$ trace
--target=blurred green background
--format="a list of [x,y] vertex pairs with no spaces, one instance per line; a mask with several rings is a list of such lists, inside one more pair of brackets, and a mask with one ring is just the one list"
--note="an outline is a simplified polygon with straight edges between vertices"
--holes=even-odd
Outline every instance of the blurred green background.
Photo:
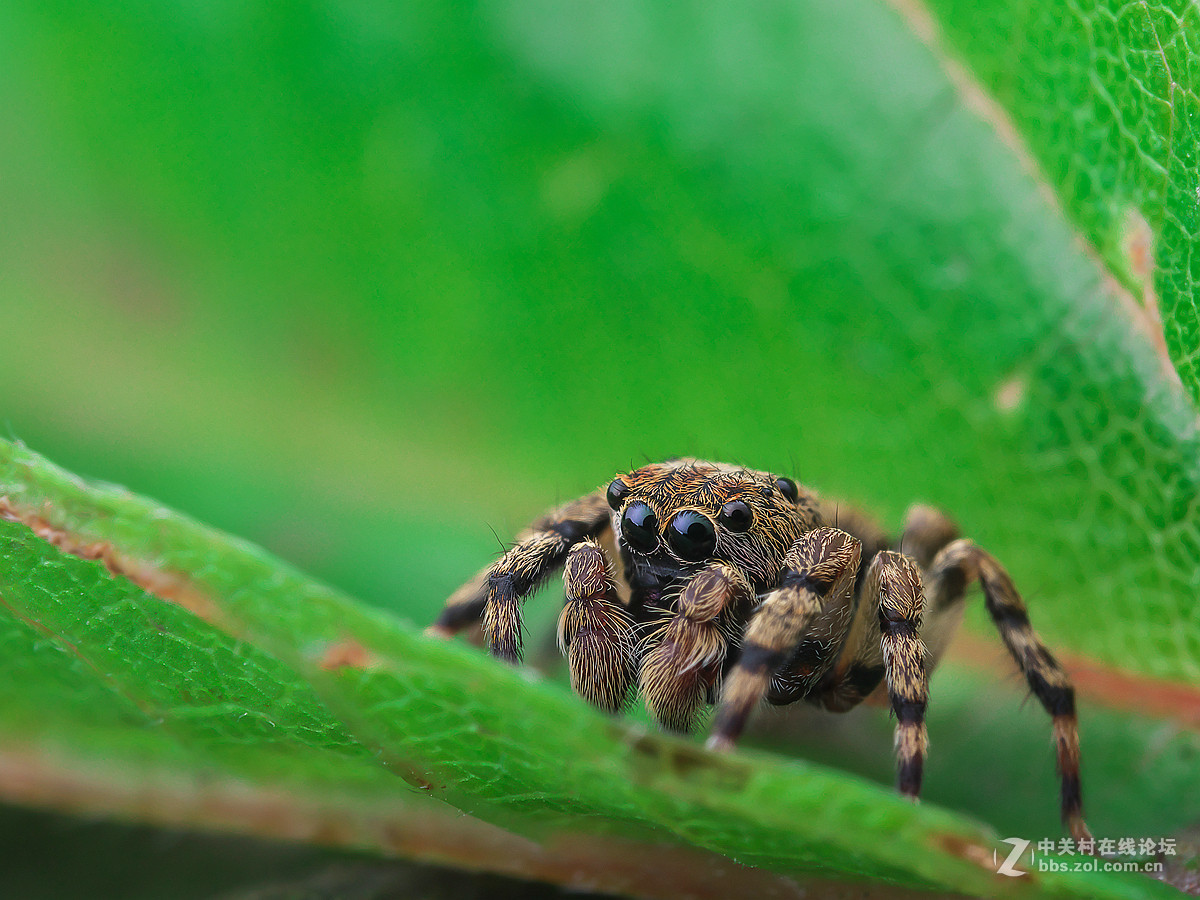
[[[870,0],[833,5],[697,3],[658,13],[635,4],[480,3],[81,4],[17,2],[0,9],[0,205],[0,394],[5,431],[71,469],[124,484],[258,542],[362,597],[424,622],[447,592],[535,514],[648,459],[692,453],[792,474],[827,493],[866,505],[895,528],[911,500],[940,503],[1007,562],[1036,606],[1035,621],[1058,643],[1132,670],[1196,680],[1200,673],[1194,594],[1197,557],[1194,407],[1172,383],[1070,221],[1078,196],[1056,208],[897,13]],[[1151,609],[1154,626],[1115,629]],[[1025,122],[1035,139],[1057,126]]]
[[[691,2],[660,9],[622,0],[598,3],[153,2],[102,5],[12,0],[0,6],[0,417],[5,432],[73,471],[121,483],[258,543],[365,600],[424,624],[449,592],[536,514],[647,460],[686,453],[772,469],[873,510],[894,528],[912,500],[939,503],[1010,566],[1050,644],[1129,671],[1194,683],[1200,678],[1195,408],[1122,293],[1159,288],[1176,360],[1190,351],[1166,284],[1189,266],[1179,241],[1165,245],[1154,272],[1140,272],[1131,242],[1183,223],[1178,147],[1159,138],[1195,124],[1195,101],[1126,122],[1115,145],[1087,123],[1110,95],[1161,90],[1154,58],[1130,53],[1114,71],[1094,56],[1060,68],[1096,75],[1051,115],[1027,104],[1003,48],[971,45],[971,8],[933,4],[972,65],[1013,105],[1016,129],[1050,173],[1042,183],[896,11],[872,0],[827,4]],[[1109,152],[1164,159],[1167,201],[1156,170],[1109,165]],[[1025,25],[988,3],[987,34]],[[1148,45],[1148,34],[1119,26],[1112,49]],[[1038,29],[1061,28],[1065,48],[1090,11]]]

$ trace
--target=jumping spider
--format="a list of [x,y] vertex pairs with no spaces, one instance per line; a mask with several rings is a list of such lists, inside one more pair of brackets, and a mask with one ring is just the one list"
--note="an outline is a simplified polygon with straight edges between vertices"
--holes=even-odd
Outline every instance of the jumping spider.
[[557,631],[576,692],[601,709],[617,712],[637,689],[653,717],[670,731],[687,732],[704,703],[717,704],[709,748],[732,749],[757,703],[788,704],[802,699],[837,713],[856,707],[885,679],[896,728],[898,790],[914,800],[919,794],[927,742],[925,719],[928,678],[959,621],[968,584],[979,580],[990,616],[1034,694],[1052,717],[1064,823],[1076,840],[1090,836],[1082,816],[1078,737],[1073,688],[1062,668],[1032,629],[1024,604],[1003,567],[986,551],[962,538],[946,515],[930,507],[914,506],[897,541],[863,515],[829,505],[790,479],[739,467],[681,458],[618,475],[609,485],[552,511],[532,525],[502,557],[453,594],[430,631],[443,637],[481,623],[493,655],[514,663],[521,657],[521,602],[558,567],[563,567],[566,599]]

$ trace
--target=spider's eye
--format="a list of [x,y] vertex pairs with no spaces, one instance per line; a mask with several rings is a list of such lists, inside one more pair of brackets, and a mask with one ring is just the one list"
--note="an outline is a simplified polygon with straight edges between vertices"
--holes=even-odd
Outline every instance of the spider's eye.
[[713,523],[706,517],[694,511],[684,510],[674,516],[668,525],[667,537],[672,550],[683,559],[698,562],[709,558],[716,548],[716,535]]
[[731,532],[744,532],[749,530],[753,521],[753,516],[749,506],[744,501],[734,500],[724,504],[718,517],[721,524]]
[[775,484],[777,488],[787,499],[793,503],[797,501],[799,492],[797,484],[791,479],[785,477],[781,477],[776,480]]
[[608,504],[614,510],[619,509],[622,501],[629,494],[629,487],[619,478],[612,481],[607,490],[606,496]]
[[639,501],[629,504],[622,517],[621,524],[622,534],[627,544],[633,549],[643,553],[649,553],[656,548],[658,541],[657,532],[658,522],[652,509],[645,503]]

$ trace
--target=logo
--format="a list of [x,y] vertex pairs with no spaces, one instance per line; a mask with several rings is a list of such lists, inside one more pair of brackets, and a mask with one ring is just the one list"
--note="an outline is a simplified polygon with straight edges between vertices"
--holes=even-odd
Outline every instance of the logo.
[[1031,842],[1021,838],[1005,838],[1002,842],[1011,844],[1014,848],[1003,861],[999,863],[997,851],[993,850],[993,862],[997,865],[996,872],[1009,877],[1019,877],[1028,874],[1023,870],[1015,867],[1015,864],[1029,847]]

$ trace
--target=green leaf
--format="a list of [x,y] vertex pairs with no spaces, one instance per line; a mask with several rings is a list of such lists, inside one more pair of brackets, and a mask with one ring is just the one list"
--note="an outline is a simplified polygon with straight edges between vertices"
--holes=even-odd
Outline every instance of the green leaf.
[[[560,686],[534,681],[471,650],[422,638],[400,623],[348,600],[240,541],[221,535],[120,489],[88,485],[7,442],[0,463],[0,591],[7,686],[0,709],[8,742],[55,745],[131,780],[130,766],[175,766],[197,778],[206,772],[309,796],[332,790],[351,814],[387,803],[417,819],[433,801],[409,797],[404,782],[480,817],[533,835],[570,832],[691,845],[785,874],[878,878],[904,885],[988,895],[1031,883],[1004,884],[989,870],[991,841],[980,827],[930,806],[916,807],[887,791],[819,767],[748,754],[726,759],[593,713]],[[1148,881],[1039,875],[1040,891],[1067,896],[1149,896]]]
[[[1045,639],[1073,668],[1161,680],[1130,682],[1143,694],[1170,694],[1174,720],[1193,721],[1200,667],[1196,310],[1196,10],[1186,5],[930,3],[931,21],[915,3],[681,3],[663,12],[633,3],[413,3],[385,11],[364,3],[102,7],[16,0],[0,9],[0,106],[14,125],[0,144],[7,229],[0,229],[0,389],[7,428],[79,470],[116,478],[239,533],[419,624],[496,546],[545,506],[590,489],[642,457],[694,453],[776,469],[876,511],[895,530],[909,501],[937,502],[1009,566]],[[1198,816],[1186,767],[1196,736],[1141,716],[1112,717],[1082,704],[1090,817],[1159,836]],[[999,824],[1041,822],[1032,808],[972,787],[971,772],[952,769],[943,797]],[[993,695],[953,670],[933,697],[952,695],[956,719],[972,722]],[[340,711],[331,718],[372,753],[386,742],[362,736]],[[1156,311],[1182,387],[1162,354]],[[996,640],[976,608],[967,626]]]
[[[1196,408],[1166,370],[1133,291],[1147,283],[1121,235],[1145,221],[1167,335],[1192,392],[1190,297],[1194,8],[1099,6],[1064,15],[1008,5],[934,6],[980,80],[922,44],[923,26],[872,0],[822,5],[692,3],[658,16],[637,4],[490,3],[475,11],[422,3],[383,15],[351,2],[329,17],[302,6],[169,17],[151,4],[113,11],[17,2],[5,12],[6,103],[27,125],[8,150],[14,218],[24,223],[0,248],[6,270],[0,330],[21,335],[0,361],[13,432],[281,548],[386,603],[397,580],[428,586],[408,612],[424,618],[441,593],[471,570],[490,543],[485,521],[507,535],[552,500],[585,491],[642,456],[692,453],[798,472],[806,482],[879,511],[895,527],[912,499],[942,504],[1012,569],[1049,644],[1126,671],[1195,684],[1199,678]],[[370,541],[402,550],[389,572],[359,551]],[[990,89],[1012,109],[1014,130],[1005,130],[980,99]],[[1025,140],[1049,174],[1049,183],[1028,174]],[[91,427],[138,441],[90,440]],[[348,479],[333,487],[324,473],[344,465]]]
[[1199,13],[1194,5],[1182,2],[1125,4],[1088,2],[1052,9],[1036,4],[964,3],[953,0],[931,0],[929,5],[943,25],[948,43],[968,60],[973,73],[1010,116],[1072,222],[1140,306],[1151,343],[1163,341],[1193,400],[1200,399],[1200,311],[1197,307],[1195,247],[1200,230],[1200,169],[1197,157],[1200,99],[1195,86]]

